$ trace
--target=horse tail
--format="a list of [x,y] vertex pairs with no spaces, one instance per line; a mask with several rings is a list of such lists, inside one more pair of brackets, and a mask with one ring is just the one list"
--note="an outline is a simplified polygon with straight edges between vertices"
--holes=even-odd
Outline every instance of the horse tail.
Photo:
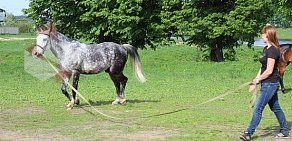
[[132,45],[126,44],[121,45],[127,50],[128,54],[130,54],[132,60],[134,73],[137,79],[142,83],[144,83],[146,80],[143,74],[141,65],[139,55],[136,49],[136,47],[135,49]]

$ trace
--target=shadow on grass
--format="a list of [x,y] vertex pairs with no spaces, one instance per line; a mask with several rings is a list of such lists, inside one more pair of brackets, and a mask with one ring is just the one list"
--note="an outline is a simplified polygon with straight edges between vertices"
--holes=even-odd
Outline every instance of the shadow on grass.
[[[133,100],[128,100],[127,99],[126,104],[128,103],[132,104],[133,103],[156,103],[161,101],[155,100],[141,100],[135,99]],[[96,101],[94,102],[93,100],[89,100],[89,103],[93,106],[109,105],[111,105],[113,101]],[[84,107],[89,106],[87,103],[83,103],[78,106],[80,107]]]
[[[109,118],[105,116],[101,116],[90,110],[86,108],[91,106],[86,103],[83,103],[77,106],[82,109],[88,113],[93,116],[97,116],[101,117],[106,120],[108,120],[115,123],[122,123],[118,121],[117,121],[112,118]],[[126,103],[156,103],[161,101],[155,100],[139,100],[136,99],[132,100],[127,100]],[[97,101],[95,102],[91,100],[89,100],[89,103],[93,106],[107,105],[111,105],[112,101]],[[123,103],[122,105],[124,105]],[[114,118],[116,118],[115,116]]]
[[[252,137],[252,139],[256,139],[260,138],[271,137],[275,135],[280,132],[280,127],[278,126],[274,126],[270,127],[264,128],[262,132],[264,133],[261,135]],[[287,121],[288,127],[290,132],[291,129],[292,123],[292,121]]]
[[292,90],[292,88],[289,88],[284,91],[286,92],[281,94],[287,94],[291,92]]

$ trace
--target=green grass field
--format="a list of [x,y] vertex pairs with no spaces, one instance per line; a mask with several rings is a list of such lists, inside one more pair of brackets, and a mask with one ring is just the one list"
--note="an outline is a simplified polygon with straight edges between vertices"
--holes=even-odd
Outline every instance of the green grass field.
[[[95,112],[91,107],[81,100],[81,106],[68,111],[65,107],[67,100],[60,90],[61,82],[56,83],[54,78],[45,81],[41,81],[24,71],[24,49],[32,44],[34,40],[25,40],[23,41],[0,41],[0,140],[19,140],[23,139],[30,140],[174,140],[217,140],[232,141],[237,140],[249,123],[253,109],[248,106],[252,94],[247,93],[247,88],[212,102],[200,106],[193,109],[156,117],[126,120],[130,117],[151,115],[175,110],[198,104],[213,98],[250,80],[255,76],[260,66],[259,62],[255,61],[262,49],[257,47],[251,49],[245,46],[236,49],[237,53],[237,61],[228,61],[219,63],[196,61],[197,49],[186,45],[176,45],[159,47],[156,51],[150,50],[139,50],[143,68],[148,81],[143,84],[139,83],[133,75],[132,67],[129,60],[124,72],[129,79],[126,91],[127,104],[123,105],[112,106],[111,102],[115,99],[115,87],[106,73],[95,75],[82,75],[79,84],[79,91],[98,109],[107,114],[125,119],[125,121],[114,122],[106,119]],[[254,140],[271,140],[273,134],[278,128],[277,119],[267,106],[264,112],[262,120],[254,135]],[[285,95],[279,93],[280,102],[288,120],[289,128],[292,124],[292,110],[291,103],[292,97],[291,92]],[[285,83],[287,88],[292,88],[291,70],[289,65],[285,75]]]
[[292,40],[292,28],[277,28],[278,37],[279,39],[288,40]]

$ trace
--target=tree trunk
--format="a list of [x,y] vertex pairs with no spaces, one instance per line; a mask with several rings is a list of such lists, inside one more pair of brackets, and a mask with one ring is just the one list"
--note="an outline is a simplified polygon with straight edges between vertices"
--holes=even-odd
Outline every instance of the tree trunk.
[[217,44],[216,43],[214,47],[212,47],[210,54],[210,60],[216,62],[220,62],[224,61],[223,54],[223,47],[222,47]]

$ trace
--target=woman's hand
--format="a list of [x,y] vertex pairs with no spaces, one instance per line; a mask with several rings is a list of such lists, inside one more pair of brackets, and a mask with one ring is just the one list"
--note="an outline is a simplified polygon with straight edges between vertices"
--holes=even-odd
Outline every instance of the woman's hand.
[[252,83],[257,84],[261,83],[260,82],[260,78],[256,78],[254,79],[253,79]]
[[249,90],[247,91],[251,92],[255,90],[257,85],[258,83],[259,85],[260,79],[258,78],[257,78],[253,79],[253,80],[249,85]]
[[249,90],[247,91],[251,92],[255,90],[257,85],[258,84],[256,84],[252,82],[252,83],[249,84]]

